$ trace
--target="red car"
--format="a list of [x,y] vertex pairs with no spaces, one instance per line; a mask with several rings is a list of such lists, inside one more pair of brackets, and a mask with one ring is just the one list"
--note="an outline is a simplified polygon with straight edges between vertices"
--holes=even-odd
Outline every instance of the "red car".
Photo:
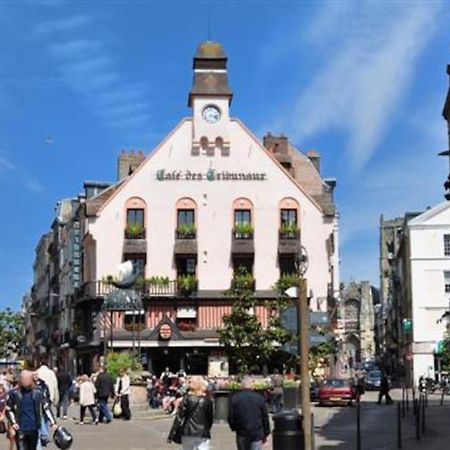
[[357,392],[351,380],[335,378],[329,378],[322,382],[319,388],[319,406],[326,404],[345,404],[352,406],[357,397]]

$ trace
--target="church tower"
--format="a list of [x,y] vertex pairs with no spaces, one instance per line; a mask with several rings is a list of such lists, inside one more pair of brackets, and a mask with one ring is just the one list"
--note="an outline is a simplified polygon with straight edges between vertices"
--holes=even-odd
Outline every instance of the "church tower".
[[225,156],[229,153],[230,142],[229,127],[229,108],[233,94],[228,84],[227,67],[227,57],[221,44],[211,41],[206,41],[200,44],[194,57],[193,70],[193,86],[189,96],[188,105],[193,109],[193,154],[212,156],[219,153]]

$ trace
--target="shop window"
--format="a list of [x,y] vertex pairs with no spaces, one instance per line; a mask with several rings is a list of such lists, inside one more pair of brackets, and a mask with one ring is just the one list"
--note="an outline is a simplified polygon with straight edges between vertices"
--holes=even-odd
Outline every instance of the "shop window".
[[124,326],[125,330],[132,332],[133,331],[142,331],[146,329],[145,311],[141,310],[142,311],[126,311],[124,318]]

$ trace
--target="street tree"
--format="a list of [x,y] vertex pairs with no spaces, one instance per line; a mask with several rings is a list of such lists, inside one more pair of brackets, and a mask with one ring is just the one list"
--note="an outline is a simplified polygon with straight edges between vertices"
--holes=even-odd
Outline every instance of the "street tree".
[[23,316],[21,313],[13,311],[9,308],[0,311],[0,358],[9,358],[18,353],[22,350],[25,338],[25,333]]

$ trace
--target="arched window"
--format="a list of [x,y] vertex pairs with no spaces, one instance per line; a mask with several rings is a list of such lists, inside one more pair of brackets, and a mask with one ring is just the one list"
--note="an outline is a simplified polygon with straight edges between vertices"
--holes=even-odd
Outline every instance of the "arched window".
[[125,237],[128,239],[145,239],[146,231],[146,204],[144,200],[138,197],[132,197],[125,202],[126,216]]
[[177,216],[177,238],[182,239],[190,239],[195,238],[196,234],[196,216],[197,204],[193,199],[185,197],[178,200],[176,204]]
[[200,138],[200,146],[202,150],[206,151],[208,147],[208,138],[204,136]]
[[300,227],[299,221],[299,217],[300,207],[298,201],[292,198],[285,198],[280,201],[279,205],[280,217],[280,231],[284,238],[296,238]]
[[233,218],[235,234],[236,237],[240,237],[244,236],[248,237],[252,237],[253,233],[253,226],[254,222],[253,213],[253,204],[249,199],[245,198],[237,198],[233,203]]

